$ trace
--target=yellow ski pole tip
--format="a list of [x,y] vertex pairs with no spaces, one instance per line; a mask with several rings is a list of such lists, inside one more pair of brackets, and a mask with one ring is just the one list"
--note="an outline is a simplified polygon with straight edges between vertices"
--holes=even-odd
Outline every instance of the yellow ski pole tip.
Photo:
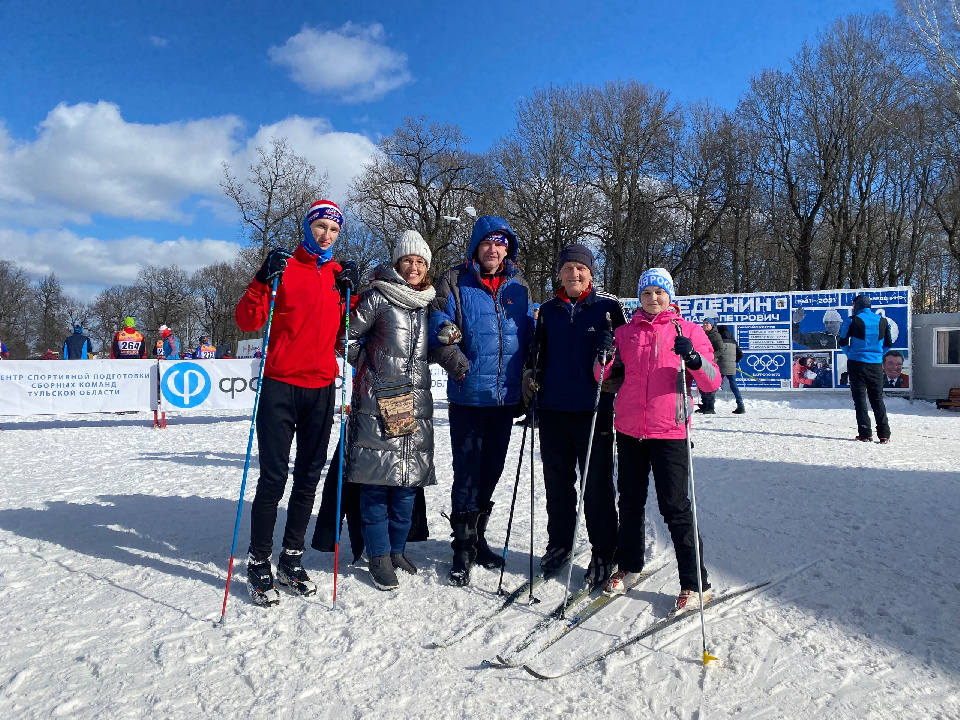
[[718,660],[718,658],[711,655],[705,650],[703,653],[703,664],[706,665],[711,661]]

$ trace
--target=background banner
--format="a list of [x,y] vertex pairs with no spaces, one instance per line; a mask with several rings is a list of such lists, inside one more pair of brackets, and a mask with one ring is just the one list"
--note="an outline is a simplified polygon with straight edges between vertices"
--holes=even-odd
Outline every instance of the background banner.
[[[884,362],[885,385],[889,391],[909,390],[911,329],[910,324],[911,287],[888,288],[692,296],[678,297],[676,301],[685,319],[699,323],[706,317],[716,317],[720,325],[729,326],[745,356],[738,365],[737,382],[745,388],[810,390],[848,387],[845,356],[840,349],[837,336],[843,321],[850,315],[853,299],[861,293],[870,297],[873,309],[889,320],[893,345]],[[640,305],[637,298],[622,300],[629,316]]]
[[148,409],[156,392],[155,362],[148,360],[115,360],[57,361],[28,360],[0,362],[0,415],[14,415],[137,411]]

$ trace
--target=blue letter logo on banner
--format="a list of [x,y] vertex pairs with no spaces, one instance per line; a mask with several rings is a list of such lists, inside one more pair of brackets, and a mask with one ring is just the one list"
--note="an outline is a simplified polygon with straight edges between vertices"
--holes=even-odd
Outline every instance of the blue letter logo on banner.
[[211,389],[211,381],[206,371],[198,364],[186,362],[177,362],[168,370],[164,374],[164,379],[161,385],[164,399],[177,408],[189,409],[200,405],[207,397]]

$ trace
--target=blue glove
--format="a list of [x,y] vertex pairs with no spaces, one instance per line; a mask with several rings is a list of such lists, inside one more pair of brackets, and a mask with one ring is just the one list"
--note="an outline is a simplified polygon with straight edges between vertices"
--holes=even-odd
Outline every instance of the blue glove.
[[285,269],[288,259],[292,257],[292,253],[283,248],[277,248],[270,251],[260,268],[255,275],[256,280],[264,284],[269,284],[272,279],[276,277],[281,277]]

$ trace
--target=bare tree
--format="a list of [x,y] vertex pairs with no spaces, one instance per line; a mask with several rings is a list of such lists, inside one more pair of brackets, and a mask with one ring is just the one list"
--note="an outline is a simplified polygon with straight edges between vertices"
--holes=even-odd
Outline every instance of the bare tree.
[[272,247],[281,246],[293,251],[302,239],[302,223],[311,204],[327,193],[328,174],[319,175],[315,167],[305,158],[294,153],[286,138],[272,138],[268,148],[258,147],[259,160],[248,168],[248,175],[243,182],[232,173],[229,163],[222,164],[224,177],[220,184],[226,196],[236,203],[250,243],[260,250],[262,259]]
[[579,143],[583,114],[579,99],[582,89],[548,87],[518,102],[516,128],[496,146],[492,153],[495,178],[504,189],[504,216],[525,241],[521,244],[520,261],[521,269],[536,299],[542,299],[552,291],[559,251],[567,244],[580,240],[595,221],[598,202],[587,181]]
[[59,348],[70,329],[68,323],[66,310],[67,300],[59,280],[53,272],[37,281],[33,289],[34,347],[35,352],[42,353],[48,349],[55,350]]
[[177,265],[167,267],[149,266],[140,269],[134,290],[141,332],[153,332],[162,324],[166,324],[186,342],[191,342],[197,329],[194,311],[194,300],[189,277]]
[[23,358],[27,356],[30,344],[31,286],[26,272],[12,261],[0,260],[0,338],[7,346],[12,358]]
[[405,118],[394,132],[380,141],[377,154],[354,180],[350,194],[351,211],[382,247],[384,255],[389,255],[405,229],[414,229],[421,233],[433,253],[433,267],[440,269],[463,256],[469,234],[462,223],[449,221],[444,217],[459,218],[465,206],[480,206],[484,181],[484,159],[466,150],[467,138],[457,125],[432,123],[424,116]]
[[[234,311],[249,281],[248,275],[238,262],[233,263],[218,263],[201,268],[194,273],[189,281],[196,300],[196,309],[198,324],[196,335],[208,333],[215,344],[231,347],[243,336],[234,321]],[[189,341],[193,342],[194,338],[190,336]]]

